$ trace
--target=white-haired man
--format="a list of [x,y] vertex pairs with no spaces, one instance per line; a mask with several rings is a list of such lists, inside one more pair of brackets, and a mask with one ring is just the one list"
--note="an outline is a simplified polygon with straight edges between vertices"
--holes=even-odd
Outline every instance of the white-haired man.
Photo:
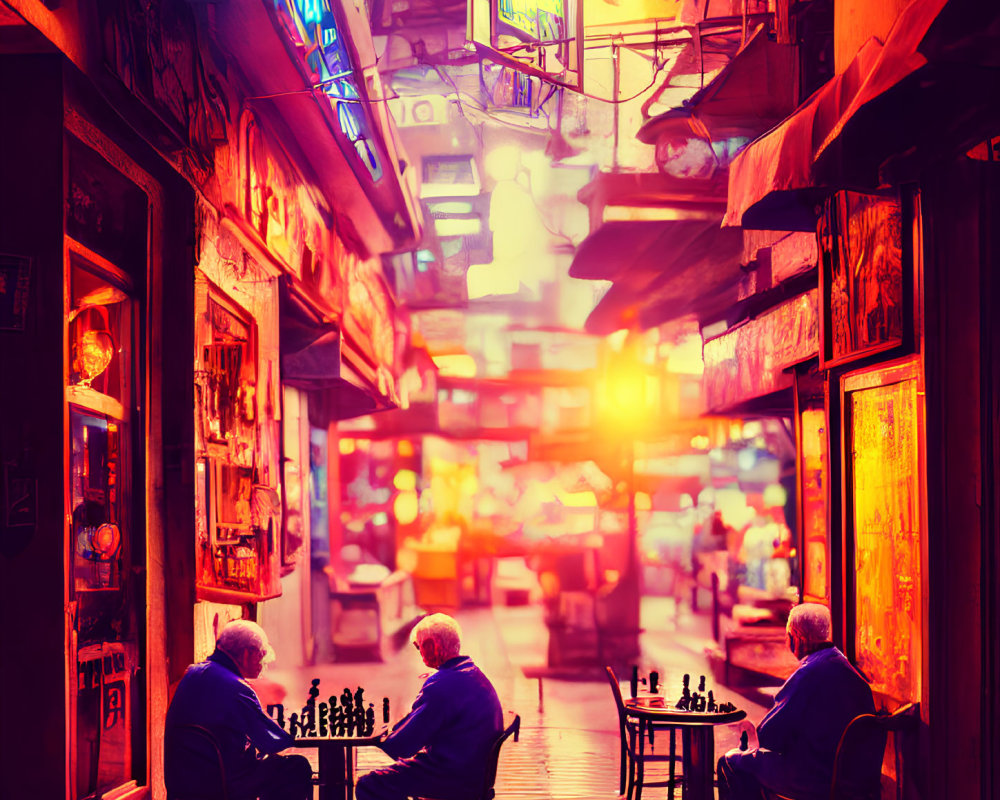
[[264,800],[305,800],[312,797],[311,767],[307,759],[300,755],[280,756],[278,752],[292,745],[292,737],[265,714],[256,695],[246,680],[258,678],[264,665],[274,657],[264,630],[251,620],[235,620],[226,625],[218,636],[214,652],[203,662],[189,666],[178,685],[166,714],[164,767],[166,787],[170,793],[187,798],[219,796],[218,763],[215,753],[208,750],[205,741],[194,734],[189,726],[196,725],[208,730],[217,742],[223,764],[226,794],[230,800],[257,798]]
[[444,614],[433,614],[421,620],[413,630],[413,643],[427,666],[437,670],[426,679],[409,712],[380,744],[383,750],[397,760],[390,766],[375,770],[361,777],[356,788],[356,800],[403,800],[410,797],[432,797],[438,800],[462,800],[475,792],[482,780],[491,746],[503,729],[503,714],[495,688],[468,656],[461,655],[461,633],[457,621]]
[[874,700],[869,684],[831,641],[831,617],[828,608],[820,604],[804,603],[791,609],[786,628],[789,646],[801,663],[776,694],[774,705],[757,728],[758,748],[745,751],[733,750],[720,757],[717,770],[720,800],[760,800],[763,789],[797,800],[824,800],[829,797],[833,764],[839,739],[851,719],[862,713],[874,713]]

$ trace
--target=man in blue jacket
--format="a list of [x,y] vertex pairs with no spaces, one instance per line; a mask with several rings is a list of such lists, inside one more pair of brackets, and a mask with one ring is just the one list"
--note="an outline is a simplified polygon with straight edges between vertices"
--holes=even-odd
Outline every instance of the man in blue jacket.
[[227,797],[231,800],[258,798],[262,800],[306,800],[312,797],[311,767],[307,759],[300,755],[280,756],[278,752],[292,745],[292,737],[265,714],[254,691],[246,681],[259,677],[265,662],[274,658],[264,630],[249,620],[235,620],[225,626],[218,637],[215,650],[206,661],[189,666],[179,684],[166,714],[164,763],[167,792],[186,799],[219,796],[217,756],[206,742],[187,726],[196,725],[208,730],[218,745],[225,775]]
[[839,740],[849,722],[859,714],[876,712],[870,685],[831,642],[831,612],[822,604],[806,603],[792,608],[787,625],[789,646],[801,663],[777,693],[774,705],[757,728],[758,748],[745,751],[732,750],[720,759],[717,770],[720,800],[759,800],[762,788],[795,800],[826,800],[829,796],[833,764]]
[[439,800],[461,800],[475,794],[482,782],[491,747],[503,729],[503,713],[495,688],[468,656],[460,656],[461,634],[457,621],[445,614],[433,614],[421,620],[414,628],[413,641],[427,666],[437,670],[426,679],[409,712],[379,745],[397,761],[390,766],[372,771],[357,781],[356,800],[403,800],[409,797],[427,797]]

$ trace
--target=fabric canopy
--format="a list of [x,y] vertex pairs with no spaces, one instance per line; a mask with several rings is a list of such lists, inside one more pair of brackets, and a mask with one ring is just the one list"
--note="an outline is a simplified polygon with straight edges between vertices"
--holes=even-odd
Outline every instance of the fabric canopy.
[[718,229],[721,216],[710,220],[687,220],[656,222],[635,222],[623,221],[606,223],[584,240],[577,250],[569,270],[569,277],[584,279],[620,281],[640,288],[653,280],[663,270],[663,264],[707,230]]
[[847,67],[804,102],[789,118],[747,147],[731,164],[728,208],[722,224],[754,229],[814,231],[819,202],[832,191],[845,188],[868,191],[914,178],[925,159],[959,154],[993,133],[1000,124],[1000,107],[994,100],[1000,93],[1000,11],[995,3],[982,3],[975,0],[913,0],[900,14],[883,43],[872,37]]
[[759,26],[725,67],[706,85],[681,106],[649,119],[638,129],[637,138],[644,143],[654,144],[660,135],[678,132],[685,134],[705,129],[714,141],[749,132],[754,136],[768,129],[789,114],[795,107],[793,72],[795,61],[795,46],[776,43],[769,38],[763,26]]
[[818,204],[832,189],[816,186],[813,170],[814,156],[833,128],[877,58],[882,48],[875,38],[868,41],[848,68],[818,89],[789,117],[769,132],[753,142],[730,165],[728,205],[722,225],[758,229],[815,231]]
[[[1000,27],[996,3],[980,3],[991,11],[980,10],[976,16],[971,3],[940,0],[913,0],[898,17],[875,61],[865,72],[864,80],[816,152],[814,172],[819,180],[858,190],[874,189],[883,183],[896,183],[912,178],[891,165],[893,161],[903,156],[919,165],[921,157],[932,158],[950,150],[956,156],[987,136],[995,135],[1000,116],[996,98],[1000,93],[1000,78],[997,73]],[[951,20],[960,10],[956,6],[967,6],[964,24],[971,31],[974,18],[982,27],[974,33],[958,37]]]
[[281,379],[284,384],[309,392],[311,415],[316,425],[324,425],[332,421],[372,413],[386,407],[375,389],[343,362],[341,348],[341,333],[337,323],[327,320],[292,284],[291,279],[286,276],[280,282],[279,308],[280,312],[280,330]]
[[[715,224],[706,227],[684,247],[658,256],[651,250],[647,257],[655,260],[640,271],[650,278],[642,282],[616,281],[588,317],[585,324],[587,332],[597,335],[606,335],[620,329],[634,327],[646,329],[689,314],[705,317],[718,313],[736,301],[743,241],[741,229],[722,229]],[[655,273],[651,268],[654,262],[657,267]]]

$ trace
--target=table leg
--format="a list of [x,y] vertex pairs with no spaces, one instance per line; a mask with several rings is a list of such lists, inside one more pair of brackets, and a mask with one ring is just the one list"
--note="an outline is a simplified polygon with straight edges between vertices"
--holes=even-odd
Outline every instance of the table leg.
[[690,790],[686,795],[685,800],[714,800],[714,730],[710,724],[686,729],[685,733],[689,738],[689,746],[685,748],[686,757],[685,772],[691,779],[685,783]]
[[346,749],[341,743],[330,742],[318,745],[319,800],[351,800],[352,788],[347,782]]

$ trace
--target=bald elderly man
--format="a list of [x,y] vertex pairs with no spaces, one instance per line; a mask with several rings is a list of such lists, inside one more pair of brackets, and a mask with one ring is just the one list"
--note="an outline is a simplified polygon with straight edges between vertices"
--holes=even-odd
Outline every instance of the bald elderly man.
[[246,680],[260,677],[264,664],[274,658],[265,631],[250,620],[235,620],[226,625],[219,634],[214,652],[203,662],[189,666],[181,680],[168,708],[165,725],[165,781],[169,793],[178,797],[195,798],[217,796],[217,761],[214,752],[208,752],[205,743],[185,726],[198,725],[211,732],[220,750],[226,778],[226,794],[230,800],[308,800],[312,798],[311,767],[305,756],[277,754],[293,744],[292,737],[265,714],[255,693]]
[[831,615],[825,605],[804,602],[791,610],[786,627],[789,647],[801,663],[777,693],[774,706],[764,717],[757,729],[759,747],[748,751],[732,750],[719,759],[717,770],[720,800],[760,800],[763,789],[796,800],[826,800],[829,796],[833,764],[839,739],[850,721],[859,714],[876,712],[870,685],[831,641]]
[[439,800],[464,800],[481,784],[492,745],[503,729],[503,712],[494,686],[468,656],[461,655],[461,632],[458,623],[446,614],[433,614],[421,620],[414,628],[413,641],[427,667],[437,670],[426,679],[409,712],[379,745],[385,752],[396,759],[395,763],[362,776],[356,787],[356,800],[404,800],[410,797],[427,797]]

